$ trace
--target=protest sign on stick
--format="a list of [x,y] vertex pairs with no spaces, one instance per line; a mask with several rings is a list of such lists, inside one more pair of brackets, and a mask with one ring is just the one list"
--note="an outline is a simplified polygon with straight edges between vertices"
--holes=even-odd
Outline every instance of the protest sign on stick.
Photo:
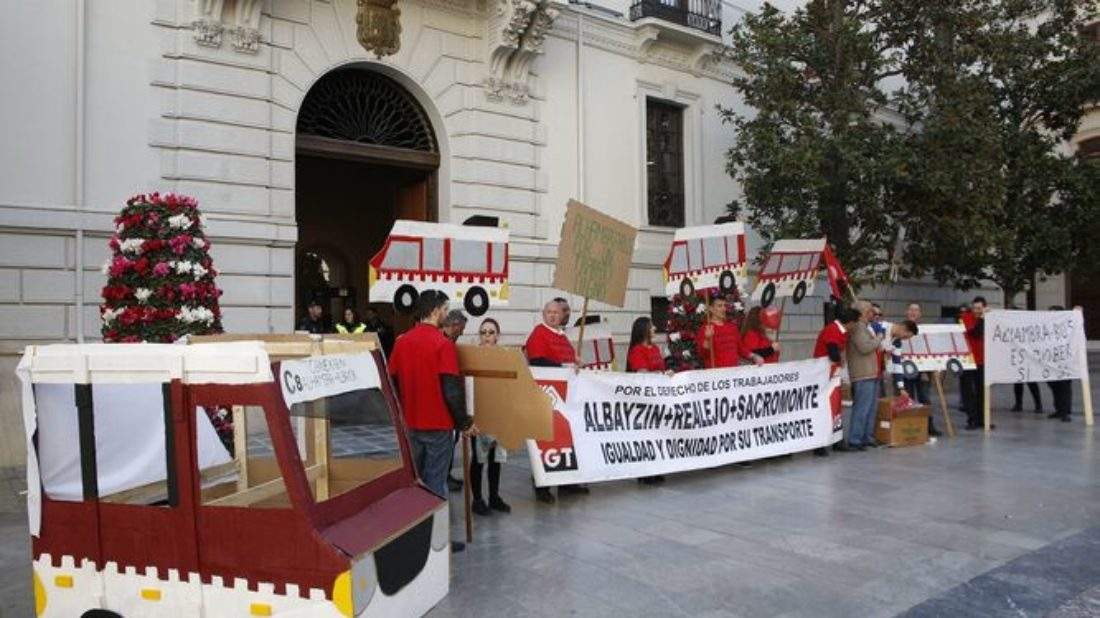
[[990,387],[994,384],[1008,384],[1070,380],[1080,380],[1084,389],[1083,401],[1086,425],[1093,425],[1093,415],[1088,380],[1087,351],[1083,317],[1080,310],[1064,311],[1040,311],[995,310],[986,312],[984,329],[985,357],[985,429],[989,429],[991,424]]
[[[624,306],[627,281],[632,260],[637,229],[574,200],[570,200],[567,205],[566,217],[563,223],[552,287],[584,297],[580,324],[584,324],[589,300],[595,300],[619,307]],[[583,338],[583,326],[580,333]]]

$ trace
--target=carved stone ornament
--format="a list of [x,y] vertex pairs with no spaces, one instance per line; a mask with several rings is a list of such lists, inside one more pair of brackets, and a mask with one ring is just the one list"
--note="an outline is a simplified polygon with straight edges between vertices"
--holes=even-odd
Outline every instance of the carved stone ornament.
[[395,7],[396,0],[358,0],[358,12],[356,17],[357,27],[357,39],[364,49],[375,54],[379,58],[396,53],[400,48],[401,25],[399,20],[400,10]]
[[221,46],[223,32],[229,32],[232,39],[232,46],[237,52],[254,54],[259,51],[262,37],[259,27],[261,16],[262,0],[194,0],[191,25],[196,44],[206,47],[217,48]]
[[484,81],[488,99],[495,101],[508,100],[517,105],[526,104],[530,95],[528,81],[531,62],[541,53],[545,37],[559,11],[550,7],[550,0],[497,0],[497,7],[491,20],[488,40],[489,46],[489,74]]

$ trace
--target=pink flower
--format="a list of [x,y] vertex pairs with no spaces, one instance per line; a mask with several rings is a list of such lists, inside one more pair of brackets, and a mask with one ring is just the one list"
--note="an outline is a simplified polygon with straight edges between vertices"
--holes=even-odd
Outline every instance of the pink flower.
[[181,299],[194,299],[198,291],[196,285],[192,283],[181,283],[178,287]]
[[154,275],[161,277],[167,276],[171,270],[170,265],[166,262],[158,262],[153,268]]
[[131,261],[121,256],[116,256],[113,260],[109,268],[109,276],[116,277],[123,275],[130,269],[132,265]]
[[192,242],[192,237],[187,234],[181,234],[169,240],[169,244],[176,255],[183,255]]

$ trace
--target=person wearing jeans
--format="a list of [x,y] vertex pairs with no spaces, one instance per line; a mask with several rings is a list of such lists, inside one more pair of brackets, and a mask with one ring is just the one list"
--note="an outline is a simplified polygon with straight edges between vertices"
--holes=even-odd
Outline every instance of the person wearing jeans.
[[846,357],[853,398],[848,441],[848,448],[858,450],[879,446],[873,436],[879,390],[879,374],[878,351],[882,343],[882,338],[873,334],[868,324],[873,314],[873,306],[865,301],[858,301],[853,307],[859,315],[859,319],[853,328],[849,329]]
[[[447,308],[448,296],[438,290],[424,290],[417,300],[416,311],[417,325],[397,339],[388,368],[404,417],[414,464],[421,481],[430,490],[446,500],[448,493],[447,478],[454,447],[452,433],[456,430],[468,435],[477,435],[477,428],[467,411],[463,379],[459,374],[456,346],[440,332],[440,325]],[[464,543],[452,542],[452,551],[462,551]]]

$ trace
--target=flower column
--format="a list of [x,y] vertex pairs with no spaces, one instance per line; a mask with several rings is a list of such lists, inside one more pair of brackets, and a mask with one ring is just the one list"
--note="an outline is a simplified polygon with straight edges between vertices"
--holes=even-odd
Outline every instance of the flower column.
[[103,339],[107,342],[171,342],[186,334],[208,334],[222,332],[218,299],[222,292],[214,284],[216,273],[209,255],[210,244],[203,232],[202,218],[192,197],[154,193],[130,197],[125,207],[115,219],[116,233],[109,242],[113,257],[103,268],[109,279],[102,292],[103,302],[101,309]]

